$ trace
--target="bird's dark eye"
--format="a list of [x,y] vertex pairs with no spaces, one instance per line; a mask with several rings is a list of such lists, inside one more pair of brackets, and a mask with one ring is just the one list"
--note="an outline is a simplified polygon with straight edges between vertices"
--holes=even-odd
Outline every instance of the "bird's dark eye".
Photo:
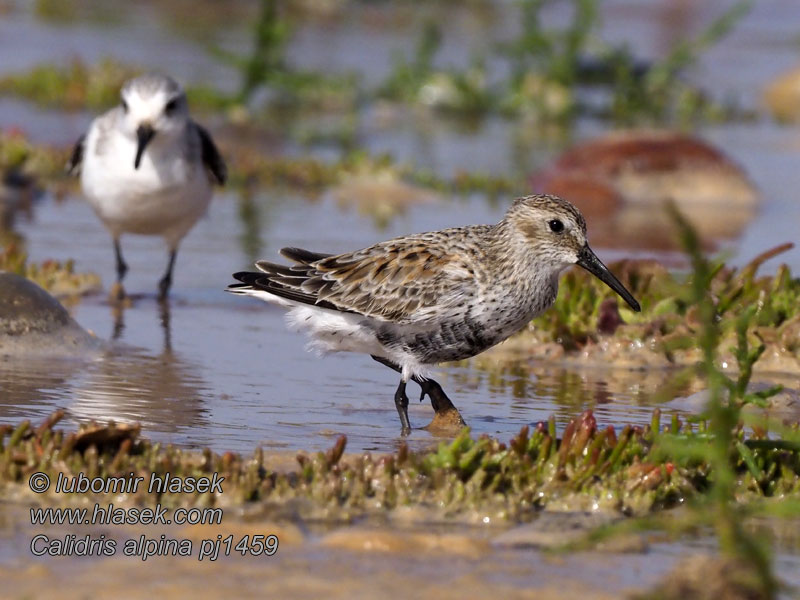
[[552,232],[557,233],[561,233],[564,229],[564,225],[562,221],[558,219],[553,219],[548,222],[549,227]]
[[128,106],[127,102],[123,99],[121,102],[121,106],[122,106],[124,112],[127,113],[129,109]]
[[178,104],[178,99],[174,99],[170,100],[165,106],[165,112],[168,116],[170,114],[177,108]]

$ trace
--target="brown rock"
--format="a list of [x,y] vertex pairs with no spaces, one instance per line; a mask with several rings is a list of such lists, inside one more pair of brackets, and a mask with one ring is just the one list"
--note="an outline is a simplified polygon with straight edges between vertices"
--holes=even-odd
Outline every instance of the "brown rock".
[[764,101],[773,116],[778,120],[786,122],[795,122],[800,121],[800,66],[780,76],[769,84],[764,91]]
[[665,202],[673,200],[698,231],[708,246],[715,239],[735,237],[752,217],[758,200],[757,193],[740,168],[721,152],[700,139],[669,131],[640,130],[614,133],[581,144],[567,151],[548,169],[532,178],[534,191],[556,193],[575,203],[591,222],[591,238],[601,245],[667,249],[675,248],[674,234],[669,220],[662,208]]

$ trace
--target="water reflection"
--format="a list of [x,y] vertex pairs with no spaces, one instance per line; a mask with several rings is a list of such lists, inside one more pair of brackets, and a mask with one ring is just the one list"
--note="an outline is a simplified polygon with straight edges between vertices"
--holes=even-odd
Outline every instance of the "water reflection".
[[[68,395],[63,392],[69,388],[69,382],[83,366],[79,361],[50,361],[29,359],[24,362],[12,361],[5,356],[0,363],[0,415],[5,420],[15,421],[21,418],[41,418],[56,408],[65,406]],[[41,408],[37,410],[38,403],[44,403]]]
[[172,350],[169,304],[163,302],[154,314],[162,336],[162,350],[157,354],[118,342],[125,331],[125,310],[112,309],[113,325],[112,345],[100,356],[91,360],[69,359],[52,361],[8,361],[0,365],[0,417],[7,420],[20,417],[40,419],[56,408],[65,408],[71,420],[79,422],[96,421],[138,422],[151,433],[176,433],[184,430],[208,426],[208,412],[204,399],[208,386],[198,366]]
[[[672,385],[675,375],[674,370],[651,370],[645,371],[556,364],[530,361],[526,359],[493,361],[490,354],[448,369],[448,375],[463,395],[465,389],[486,390],[486,395],[465,411],[474,413],[470,425],[479,430],[483,428],[482,423],[475,423],[476,418],[483,423],[518,423],[516,427],[526,423],[534,423],[554,415],[560,430],[568,421],[583,410],[591,408],[603,424],[649,424],[652,411],[658,405],[667,413],[686,413],[694,411],[677,406],[664,407],[660,391],[669,387],[671,396],[695,392],[694,382],[685,382],[679,389]],[[507,408],[498,411],[498,404],[508,404]]]
[[239,239],[243,253],[252,263],[261,258],[263,243],[261,233],[264,228],[262,223],[265,211],[265,203],[257,201],[255,189],[249,185],[242,188],[238,198],[238,215],[241,228]]
[[[74,400],[69,406],[70,413],[79,420],[113,420],[121,422],[139,422],[147,429],[160,432],[177,432],[185,428],[201,427],[207,424],[207,412],[202,399],[202,393],[207,387],[197,367],[184,359],[172,349],[170,304],[162,302],[153,316],[158,321],[163,343],[161,352],[156,355],[118,343],[100,360],[91,365],[73,393]],[[119,341],[125,329],[125,311],[115,307],[112,311],[114,322],[112,340]]]

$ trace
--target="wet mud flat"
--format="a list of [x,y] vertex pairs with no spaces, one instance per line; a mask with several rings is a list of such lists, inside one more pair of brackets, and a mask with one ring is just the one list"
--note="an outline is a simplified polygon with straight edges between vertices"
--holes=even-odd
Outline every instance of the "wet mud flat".
[[[67,599],[101,595],[179,598],[191,595],[205,599],[233,593],[265,594],[285,598],[305,598],[319,594],[335,598],[407,597],[434,598],[466,598],[500,593],[509,598],[560,598],[569,597],[616,598],[651,586],[681,560],[681,551],[667,541],[650,544],[646,553],[638,548],[550,555],[531,547],[510,547],[502,543],[502,529],[488,526],[481,528],[371,524],[296,524],[252,515],[244,519],[227,509],[222,524],[166,528],[135,526],[82,527],[78,528],[19,525],[28,520],[28,507],[7,505],[0,528],[4,548],[15,547],[21,552],[2,552],[0,568],[8,598],[36,597],[59,590],[59,596]],[[117,556],[32,557],[28,548],[35,535],[46,535],[50,544],[73,535],[78,539],[103,536],[117,539],[120,550]],[[281,541],[275,555],[245,556],[235,549],[226,557],[224,542],[219,558],[197,560],[202,541],[260,535],[275,535]],[[191,556],[124,556],[121,551],[126,540],[161,540],[162,534],[166,540],[190,540],[194,548]],[[35,551],[42,552],[44,542],[38,540]],[[142,568],[148,569],[143,581]]]
[[[17,500],[2,500],[0,571],[8,598],[37,597],[55,592],[66,599],[102,595],[180,598],[191,595],[207,599],[230,593],[267,593],[284,598],[304,598],[320,594],[335,598],[406,598],[409,594],[422,598],[466,598],[500,593],[509,598],[622,598],[645,594],[677,568],[686,575],[693,564],[705,566],[704,583],[710,589],[725,589],[725,576],[714,579],[716,542],[703,536],[678,541],[665,534],[637,534],[611,539],[589,550],[554,552],[548,550],[611,520],[608,514],[541,512],[529,524],[442,522],[436,510],[410,508],[398,511],[391,519],[299,520],[275,515],[292,512],[291,506],[265,509],[225,508],[220,523],[177,526],[113,525],[47,526],[30,524],[30,509],[37,506],[35,497],[25,504]],[[786,584],[800,585],[796,536],[778,548],[776,572]],[[81,540],[116,540],[116,550],[112,556],[82,555]],[[259,536],[274,536],[278,541],[274,555],[256,555],[241,549]],[[265,456],[267,463],[282,464],[294,459],[286,455]],[[105,509],[110,501],[124,502],[110,496],[98,503]],[[792,525],[783,521],[772,524],[775,530]],[[94,509],[91,500],[78,505]]]
[[[37,597],[57,590],[64,599],[101,595],[180,598],[190,595],[206,599],[232,593],[268,594],[284,598],[306,598],[317,594],[335,598],[409,597],[448,598],[480,597],[499,593],[508,598],[622,598],[645,593],[678,567],[686,574],[693,564],[705,566],[705,583],[711,590],[725,587],[714,578],[715,543],[709,537],[677,542],[658,534],[611,541],[594,550],[563,553],[547,552],[547,544],[564,540],[565,534],[602,520],[581,515],[541,513],[539,531],[531,527],[518,533],[513,527],[448,525],[424,522],[425,514],[400,516],[396,522],[322,523],[277,520],[257,514],[242,517],[235,509],[226,509],[222,524],[163,528],[151,526],[61,527],[29,526],[28,506],[6,504],[0,534],[4,546],[21,550],[0,555],[0,569],[9,598]],[[114,556],[33,557],[28,550],[31,539],[44,535],[51,546],[58,540],[81,539],[88,536],[117,540],[120,551]],[[273,556],[253,556],[234,549],[226,556],[226,541],[232,537],[234,546],[246,537],[275,535],[281,542]],[[798,585],[799,555],[778,551],[777,575],[788,584]],[[218,557],[197,560],[203,542],[221,543]],[[173,556],[169,541],[192,542],[191,556]],[[129,539],[138,546],[129,557],[122,554],[121,549]],[[152,555],[143,560],[149,539]],[[36,541],[36,552],[42,552],[44,541]],[[424,520],[414,525],[414,517]]]

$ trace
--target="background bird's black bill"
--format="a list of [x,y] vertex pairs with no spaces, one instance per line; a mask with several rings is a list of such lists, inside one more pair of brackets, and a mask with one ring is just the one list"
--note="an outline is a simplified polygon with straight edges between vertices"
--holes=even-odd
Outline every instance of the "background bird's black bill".
[[155,134],[155,132],[152,127],[143,125],[137,128],[137,149],[133,168],[138,169],[140,165],[142,155],[147,145]]

